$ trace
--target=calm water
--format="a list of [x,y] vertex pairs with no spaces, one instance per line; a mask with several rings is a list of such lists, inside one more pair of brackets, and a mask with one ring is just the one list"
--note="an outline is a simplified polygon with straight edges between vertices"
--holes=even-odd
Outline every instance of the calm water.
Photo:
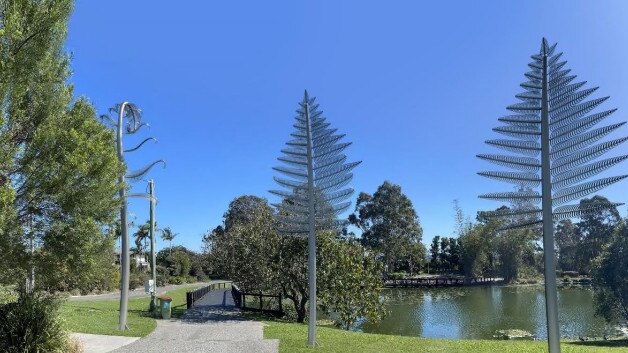
[[[503,287],[495,286],[440,289],[387,289],[384,293],[386,305],[389,315],[379,324],[362,323],[359,329],[365,332],[437,338],[492,338],[496,330],[509,329],[521,329],[532,333],[541,338],[546,338],[544,294],[543,287]],[[559,289],[559,318],[562,337],[576,337],[580,335],[594,337],[602,337],[605,327],[603,319],[594,316],[593,291],[589,289]]]

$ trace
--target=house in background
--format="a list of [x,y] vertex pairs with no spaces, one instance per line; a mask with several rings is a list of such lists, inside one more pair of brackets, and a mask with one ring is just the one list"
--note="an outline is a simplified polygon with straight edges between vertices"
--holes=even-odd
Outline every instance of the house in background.
[[[130,256],[131,264],[135,263],[136,268],[142,272],[148,270],[149,264],[147,254],[143,254],[132,252],[131,251]],[[121,252],[120,248],[116,248],[114,252],[114,264],[120,265]]]

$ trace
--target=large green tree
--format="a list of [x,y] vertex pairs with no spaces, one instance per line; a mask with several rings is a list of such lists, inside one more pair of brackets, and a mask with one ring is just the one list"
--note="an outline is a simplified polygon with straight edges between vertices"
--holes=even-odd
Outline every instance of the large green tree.
[[580,207],[584,209],[591,209],[593,210],[582,215],[579,222],[576,225],[576,231],[578,242],[576,254],[578,270],[582,273],[589,274],[592,270],[592,263],[602,252],[604,246],[609,243],[617,225],[621,218],[615,206],[606,198],[602,196],[596,195],[591,198],[585,198],[580,201]]
[[408,254],[408,248],[421,246],[422,231],[417,214],[409,198],[403,194],[399,185],[385,181],[372,196],[363,192],[357,198],[355,213],[349,216],[349,222],[362,230],[362,241],[363,245],[381,255],[388,272],[393,272],[403,266],[404,260],[404,254]]
[[[0,2],[2,26],[0,30],[0,170],[0,208],[0,244],[10,246],[0,251],[7,255],[1,263],[10,265],[11,281],[19,281],[30,268],[45,276],[56,269],[71,276],[93,282],[86,274],[102,261],[90,261],[103,254],[101,247],[112,244],[100,229],[112,222],[117,203],[115,193],[118,188],[116,177],[123,167],[117,162],[113,142],[113,136],[96,118],[95,110],[86,99],[73,97],[72,86],[67,83],[70,74],[69,59],[63,48],[67,30],[67,23],[72,7],[72,0],[7,0]],[[55,281],[46,281],[42,282],[51,287]],[[78,253],[82,259],[74,262]]]
[[[243,290],[255,292],[281,293],[283,297],[291,301],[297,322],[305,321],[309,299],[307,258],[308,252],[308,243],[305,237],[284,234],[277,232],[277,220],[273,215],[273,211],[264,199],[253,196],[242,196],[232,201],[224,217],[226,226],[229,219],[229,227],[218,226],[203,238],[204,248],[213,273],[222,277],[235,280]],[[336,312],[343,327],[348,328],[361,316],[378,319],[382,315],[379,295],[382,285],[379,274],[381,273],[372,257],[367,255],[363,247],[354,240],[339,239],[335,230],[319,230],[317,234],[317,277],[317,289],[319,293],[318,303],[322,309]]]
[[628,255],[628,228],[625,220],[620,222],[608,245],[603,247],[602,255],[594,262],[592,271],[595,288],[595,300],[597,313],[610,322],[624,324],[628,322],[628,280]]

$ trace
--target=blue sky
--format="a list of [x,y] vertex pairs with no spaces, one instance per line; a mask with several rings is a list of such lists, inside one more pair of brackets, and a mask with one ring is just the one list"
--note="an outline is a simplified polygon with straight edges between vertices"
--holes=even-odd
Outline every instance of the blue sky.
[[[354,144],[346,152],[350,160],[364,161],[354,172],[353,188],[371,193],[385,180],[400,184],[420,216],[426,243],[435,235],[450,235],[453,230],[452,199],[458,199],[465,213],[473,218],[477,210],[497,208],[500,204],[477,199],[477,194],[508,190],[510,186],[477,176],[476,172],[496,168],[475,158],[475,154],[499,152],[482,142],[500,136],[491,131],[521,88],[530,55],[538,51],[542,36],[558,44],[573,72],[592,86],[600,86],[596,96],[612,96],[602,108],[620,108],[607,122],[628,121],[628,28],[628,4],[624,1],[527,1],[523,2],[491,1],[404,1],[386,2],[364,1],[187,1],[177,3],[161,1],[77,1],[70,23],[67,49],[71,52],[75,95],[87,95],[101,113],[123,99],[139,104],[152,129],[125,141],[127,147],[149,135],[159,140],[128,157],[132,169],[159,158],[167,160],[167,168],[152,171],[159,203],[156,211],[158,223],[180,233],[174,243],[200,250],[202,233],[219,224],[230,200],[245,193],[269,197],[268,189],[275,188],[272,168],[291,132],[294,112],[305,88],[318,99],[329,121]],[[600,192],[614,201],[628,202],[628,183],[618,184]],[[130,206],[139,223],[147,219],[148,204],[134,201]],[[611,175],[628,174],[628,162],[612,169]],[[628,144],[614,150],[608,156],[628,153]],[[626,126],[610,138],[628,135]],[[145,183],[139,182],[133,190],[144,191]]]

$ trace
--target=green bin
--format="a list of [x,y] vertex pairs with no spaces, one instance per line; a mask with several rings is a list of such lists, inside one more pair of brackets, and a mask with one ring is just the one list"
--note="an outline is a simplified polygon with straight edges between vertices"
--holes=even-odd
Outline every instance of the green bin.
[[161,296],[163,297],[158,297],[159,301],[159,306],[161,313],[162,318],[165,319],[170,319],[171,317],[171,304],[172,298],[165,296]]

